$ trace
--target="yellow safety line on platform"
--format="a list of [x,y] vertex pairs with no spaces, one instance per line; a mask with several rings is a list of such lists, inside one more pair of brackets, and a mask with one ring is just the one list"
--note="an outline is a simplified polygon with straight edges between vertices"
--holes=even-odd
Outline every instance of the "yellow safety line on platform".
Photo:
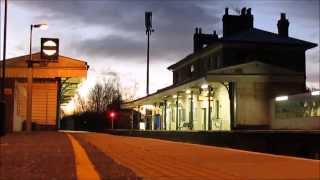
[[89,180],[87,179],[94,180],[99,180],[101,179],[99,175],[95,169],[94,166],[88,157],[86,152],[85,151],[78,142],[72,135],[66,133],[71,142],[74,152],[76,167],[76,171],[77,179],[80,180]]

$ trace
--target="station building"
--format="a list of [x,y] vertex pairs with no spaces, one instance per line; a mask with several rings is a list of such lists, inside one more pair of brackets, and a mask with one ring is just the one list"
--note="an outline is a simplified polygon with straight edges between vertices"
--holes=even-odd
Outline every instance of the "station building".
[[[44,56],[45,50],[41,48],[41,52],[32,54],[32,60],[33,64],[32,71],[32,123],[33,129],[57,129],[59,124],[60,114],[61,116],[60,109],[61,105],[68,102],[74,95],[79,83],[86,79],[88,67],[87,62],[64,56],[58,54],[58,49],[56,49],[56,56],[53,58],[47,58]],[[7,132],[18,131],[22,131],[27,118],[27,79],[29,70],[28,66],[28,62],[30,59],[30,55],[25,55],[6,60],[6,82],[5,86],[6,114],[6,128]],[[53,55],[54,46],[51,44],[51,50],[47,51],[49,54]]]
[[140,121],[145,122],[146,129],[153,130],[222,130],[245,129],[269,129],[271,125],[272,114],[270,109],[272,100],[277,96],[301,93],[306,91],[306,63],[305,53],[308,49],[315,48],[317,44],[294,38],[289,36],[289,23],[286,14],[282,13],[277,23],[278,33],[268,32],[254,27],[254,17],[251,13],[251,9],[242,8],[240,15],[230,15],[227,7],[222,19],[223,23],[223,36],[219,38],[216,32],[209,34],[203,33],[201,28],[196,28],[193,38],[194,44],[194,52],[167,68],[173,73],[173,84],[147,96],[122,104],[122,108],[133,109],[141,113]]

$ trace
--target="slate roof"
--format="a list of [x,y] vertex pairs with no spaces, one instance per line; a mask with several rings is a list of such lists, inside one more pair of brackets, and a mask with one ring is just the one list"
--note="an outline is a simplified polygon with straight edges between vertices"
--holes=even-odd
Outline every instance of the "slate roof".
[[249,30],[237,33],[236,34],[221,38],[220,40],[223,42],[242,42],[257,43],[261,43],[285,45],[301,46],[306,48],[307,49],[312,48],[317,46],[317,44],[310,42],[290,37],[283,37],[275,33],[270,32],[255,28]]
[[166,69],[170,70],[196,56],[201,54],[205,52],[209,49],[214,45],[218,43],[222,44],[231,43],[244,43],[265,44],[272,44],[276,45],[293,46],[305,48],[306,50],[317,46],[317,44],[310,42],[290,37],[283,37],[275,33],[270,32],[255,28],[249,30],[241,32],[235,34],[220,38],[214,43],[202,49],[197,52],[190,54],[181,60],[174,64],[173,64]]

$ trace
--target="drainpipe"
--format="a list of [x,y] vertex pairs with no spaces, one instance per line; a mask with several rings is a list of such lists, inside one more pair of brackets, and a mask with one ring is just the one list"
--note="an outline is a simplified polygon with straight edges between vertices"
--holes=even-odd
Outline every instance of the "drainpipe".
[[236,109],[237,111],[236,104],[236,83],[234,82],[229,82],[228,86],[229,86],[228,90],[230,102],[230,126],[231,130],[235,129],[236,127],[235,128],[236,122],[235,124],[236,118]]
[[178,103],[179,97],[178,99],[179,94],[177,92],[176,105],[176,130],[178,130],[179,126],[179,121],[178,123],[179,119],[179,114],[178,109],[178,105],[179,101]]
[[152,109],[151,122],[151,130],[155,130],[155,122],[156,112],[155,114],[156,108],[156,103],[152,104],[155,105],[153,107],[155,108]]
[[167,104],[167,100],[164,100],[164,116],[163,121],[164,119],[163,126],[164,124],[163,129],[166,130],[167,130],[166,119],[167,114],[166,116]]
[[169,107],[171,112],[170,114],[169,127],[170,132],[171,130],[172,123],[173,115],[173,109],[172,105]]
[[56,127],[58,130],[61,129],[60,115],[60,111],[61,97],[62,96],[61,91],[62,84],[61,82],[61,78],[57,78],[57,98],[56,113],[56,125],[57,125]]

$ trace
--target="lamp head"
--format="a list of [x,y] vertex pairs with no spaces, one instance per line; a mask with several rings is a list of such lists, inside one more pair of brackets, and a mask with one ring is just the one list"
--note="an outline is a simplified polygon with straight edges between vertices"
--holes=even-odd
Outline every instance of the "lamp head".
[[48,25],[46,24],[32,24],[31,26],[34,28],[39,28],[43,30],[44,30],[48,29]]
[[41,24],[40,27],[40,29],[45,30],[47,30],[48,29],[48,25],[46,24]]

